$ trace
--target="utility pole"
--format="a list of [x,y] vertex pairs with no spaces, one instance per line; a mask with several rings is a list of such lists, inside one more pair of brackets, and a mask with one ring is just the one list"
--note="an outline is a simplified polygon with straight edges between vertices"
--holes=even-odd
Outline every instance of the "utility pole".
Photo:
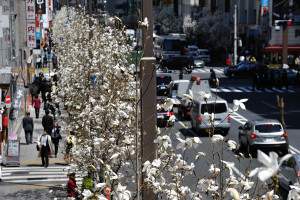
[[288,26],[287,24],[283,24],[283,32],[282,47],[282,64],[287,64],[288,48]]
[[[142,33],[143,51],[144,56],[141,59],[140,73],[141,89],[141,133],[142,163],[148,160],[151,162],[157,158],[157,145],[153,142],[156,137],[157,113],[156,115],[157,110],[156,105],[157,105],[156,94],[156,73],[155,62],[156,60],[153,56],[153,13],[152,6],[153,2],[148,0],[142,0],[142,20],[148,19],[148,31],[145,26],[142,28],[143,34]],[[153,200],[158,199],[157,195],[151,189],[147,187],[142,187],[142,199]],[[143,173],[142,178],[142,182],[146,177],[146,173]]]
[[235,4],[234,7],[234,65],[238,64],[237,63],[237,39],[238,41],[237,34],[237,4]]

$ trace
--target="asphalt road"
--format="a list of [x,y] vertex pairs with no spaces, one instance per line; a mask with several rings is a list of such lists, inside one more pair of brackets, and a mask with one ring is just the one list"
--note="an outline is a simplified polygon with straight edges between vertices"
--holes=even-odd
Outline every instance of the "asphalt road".
[[[216,68],[217,73],[216,74],[220,81],[220,87],[225,89],[216,94],[227,101],[229,108],[233,108],[233,99],[242,99],[247,98],[248,100],[245,104],[247,110],[239,109],[235,115],[238,117],[231,117],[231,128],[228,135],[224,137],[227,139],[234,140],[238,145],[238,127],[242,125],[249,119],[277,119],[281,122],[281,117],[279,109],[277,106],[277,95],[284,100],[284,120],[285,120],[291,153],[300,153],[300,137],[298,137],[300,126],[299,119],[300,107],[298,99],[300,98],[300,89],[298,88],[290,87],[288,92],[284,89],[277,91],[269,90],[264,92],[251,90],[252,84],[251,78],[227,78],[222,72],[222,68]],[[177,108],[174,108],[174,112],[176,116],[177,120],[172,130],[171,137],[173,143],[177,145],[178,141],[173,134],[180,132],[182,138],[187,137],[199,137],[199,135],[191,130],[191,125],[189,120],[179,118],[177,115]],[[239,151],[230,151],[226,150],[224,153],[224,160],[236,163],[235,164],[234,174],[238,177],[243,177],[250,162],[250,158],[240,159],[240,161],[233,155],[238,155]],[[192,162],[196,155],[196,152],[201,151],[206,153],[208,157],[212,158],[210,142],[209,138],[200,136],[202,143],[195,151],[190,151],[184,155],[188,155],[188,161]],[[210,75],[209,70],[197,69],[191,74],[184,74],[183,79],[190,79],[191,75],[197,75],[202,80],[208,79]],[[208,165],[204,160],[197,163],[195,163],[197,172],[203,175],[207,174]],[[251,169],[261,166],[255,157],[251,163]],[[168,73],[174,80],[178,79],[178,72]],[[189,179],[187,182],[188,185],[194,185],[196,180]],[[278,152],[280,157],[282,152]],[[283,193],[281,194],[284,196],[287,194]]]

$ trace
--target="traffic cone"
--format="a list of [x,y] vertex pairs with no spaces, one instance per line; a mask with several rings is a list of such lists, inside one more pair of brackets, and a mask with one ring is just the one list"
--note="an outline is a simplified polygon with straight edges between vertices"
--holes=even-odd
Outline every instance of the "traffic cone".
[[28,95],[28,106],[30,104],[31,106],[31,98],[29,93]]

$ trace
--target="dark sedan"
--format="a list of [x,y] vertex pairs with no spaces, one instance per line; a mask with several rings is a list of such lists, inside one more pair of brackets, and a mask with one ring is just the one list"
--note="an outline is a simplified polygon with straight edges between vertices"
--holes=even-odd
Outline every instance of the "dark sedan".
[[243,76],[251,76],[254,71],[268,70],[268,66],[263,64],[259,62],[247,61],[243,61],[245,62],[241,62],[236,65],[232,66],[226,66],[224,69],[224,73],[225,75],[230,77]]

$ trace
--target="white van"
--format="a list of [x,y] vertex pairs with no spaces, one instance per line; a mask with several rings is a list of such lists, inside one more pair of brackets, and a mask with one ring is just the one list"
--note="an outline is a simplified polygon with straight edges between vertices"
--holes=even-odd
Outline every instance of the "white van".
[[[213,98],[208,99],[206,103],[203,99],[198,100],[196,99],[193,103],[191,108],[190,115],[192,129],[196,131],[197,134],[200,134],[206,131],[210,128],[214,127],[214,130],[221,131],[222,131],[224,135],[227,135],[230,129],[230,116],[229,114],[227,101],[219,98],[211,97]],[[215,115],[213,124],[208,120],[204,114],[204,113],[208,112],[209,114],[214,113]]]
[[202,61],[203,59],[205,63],[210,63],[211,61],[210,54],[208,49],[198,49],[198,56],[201,57]]

